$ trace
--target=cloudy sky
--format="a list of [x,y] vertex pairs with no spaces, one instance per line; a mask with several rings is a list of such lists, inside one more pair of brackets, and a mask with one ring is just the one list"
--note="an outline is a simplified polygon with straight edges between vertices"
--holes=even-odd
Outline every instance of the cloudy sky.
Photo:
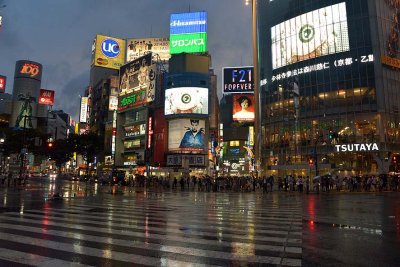
[[130,38],[169,37],[169,17],[171,13],[202,11],[208,11],[208,39],[209,51],[212,57],[212,65],[218,76],[218,89],[221,93],[221,69],[225,66],[245,66],[252,65],[251,39],[251,6],[246,6],[244,0],[108,0],[0,0],[0,6],[6,5],[0,12],[3,17],[3,26],[0,32],[0,75],[8,76],[6,92],[12,94],[13,79],[16,60],[28,59],[43,64],[42,87],[56,91],[56,102],[53,109],[62,109],[77,120],[79,112],[79,94],[83,94],[85,88],[89,82],[89,76],[91,49],[92,41],[96,34],[102,34],[125,39]]

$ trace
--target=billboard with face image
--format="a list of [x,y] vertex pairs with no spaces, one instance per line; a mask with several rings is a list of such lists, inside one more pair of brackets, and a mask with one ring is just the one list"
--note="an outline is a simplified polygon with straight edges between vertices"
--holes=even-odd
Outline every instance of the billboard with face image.
[[168,147],[169,151],[182,151],[201,152],[206,149],[206,142],[205,137],[206,133],[205,124],[205,120],[193,119],[188,119],[178,119],[169,121],[168,142]]
[[252,94],[236,94],[234,95],[233,96],[233,120],[238,121],[254,121],[255,117],[254,106],[254,95]]

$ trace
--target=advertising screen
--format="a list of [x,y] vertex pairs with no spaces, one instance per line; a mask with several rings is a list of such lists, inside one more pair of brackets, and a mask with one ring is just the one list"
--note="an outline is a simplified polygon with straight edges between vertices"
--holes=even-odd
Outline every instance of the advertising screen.
[[165,115],[188,114],[199,114],[208,115],[208,89],[199,87],[178,87],[178,88],[165,89]]
[[107,68],[115,69],[119,69],[125,62],[125,40],[120,39],[101,35],[97,35],[94,43],[92,49],[92,65]]
[[235,94],[233,97],[233,120],[238,121],[254,121],[255,117],[254,108],[254,95],[250,94]]
[[223,93],[227,94],[230,93],[245,93],[254,92],[254,74],[252,65],[245,67],[229,67],[223,68]]
[[338,4],[332,5],[303,14],[281,23],[271,28],[272,50],[272,55],[273,69],[279,68],[290,64],[326,55],[342,52],[349,51],[349,43],[348,28],[346,10],[346,5],[344,2]]
[[207,51],[207,12],[194,12],[192,13],[187,13],[171,14],[170,23],[170,54],[177,54],[185,52],[188,53],[199,53]]
[[193,119],[188,119],[181,119],[173,120],[169,121],[168,147],[169,151],[204,151],[206,148],[206,142],[205,137],[206,133],[205,128],[205,120]]
[[161,62],[165,62],[169,60],[170,56],[169,49],[170,41],[169,43],[169,38],[144,38],[140,39],[127,39],[127,51],[126,56],[127,54],[126,62],[130,62],[149,53],[158,54],[153,60],[160,60]]
[[6,76],[4,76],[0,75],[0,92],[3,93],[4,93],[6,86]]
[[40,104],[54,105],[55,91],[51,90],[44,89],[40,89],[39,101],[39,105]]

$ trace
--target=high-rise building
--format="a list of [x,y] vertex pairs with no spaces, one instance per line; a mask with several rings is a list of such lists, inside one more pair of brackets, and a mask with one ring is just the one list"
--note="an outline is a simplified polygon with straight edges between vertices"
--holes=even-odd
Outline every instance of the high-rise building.
[[400,26],[398,19],[400,5],[398,1],[380,0],[344,0],[312,1],[280,0],[278,1],[258,1],[260,72],[262,83],[261,89],[262,97],[263,168],[271,174],[321,175],[328,173],[343,176],[386,173],[397,170],[397,166],[392,162],[393,155],[400,153],[400,73],[399,36],[397,30]]

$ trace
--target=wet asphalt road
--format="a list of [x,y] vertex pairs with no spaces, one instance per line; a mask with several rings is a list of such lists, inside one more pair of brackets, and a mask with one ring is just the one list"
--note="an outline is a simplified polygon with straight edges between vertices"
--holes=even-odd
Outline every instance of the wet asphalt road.
[[[242,199],[243,195],[256,194],[256,198],[286,208],[291,205],[296,206],[300,205],[302,210],[301,266],[400,266],[400,192],[368,193],[340,193],[334,192],[308,195],[299,193],[277,192],[267,194],[248,192],[250,193],[231,193],[228,198]],[[105,198],[112,200],[115,196],[119,199],[137,198],[138,190],[133,188],[102,186],[95,184],[58,180],[51,182],[47,178],[32,180],[27,186],[18,188],[4,186],[0,187],[0,213],[15,212],[36,209],[40,210],[49,205],[60,208],[66,208],[65,203],[67,199],[78,199],[84,203],[93,203]],[[209,196],[203,199],[215,199],[215,194],[219,194],[218,198],[223,200],[228,194],[222,193],[215,193],[197,192]],[[172,194],[171,198],[178,201],[181,196],[169,190],[164,193],[158,192],[158,194]],[[59,193],[63,196],[63,201],[53,197]],[[144,195],[150,198],[153,194]],[[256,208],[262,210],[262,206]]]

